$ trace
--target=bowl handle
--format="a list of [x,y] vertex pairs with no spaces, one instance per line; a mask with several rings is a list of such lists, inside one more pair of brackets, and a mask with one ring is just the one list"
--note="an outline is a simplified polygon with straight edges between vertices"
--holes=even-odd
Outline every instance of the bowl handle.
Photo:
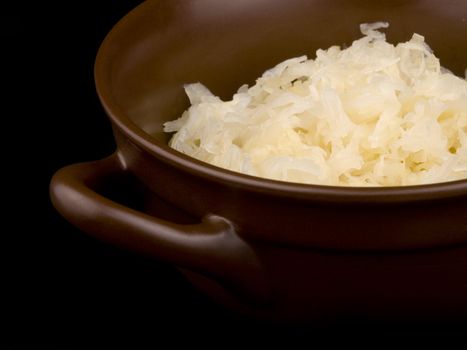
[[61,169],[53,176],[50,186],[50,194],[53,205],[67,220],[84,231],[100,239],[148,256],[155,257],[202,274],[210,276],[241,296],[264,301],[267,295],[262,268],[255,253],[249,245],[237,235],[231,221],[216,215],[205,215],[199,224],[183,225],[169,222],[143,213],[124,206],[102,196],[95,191],[96,184],[105,183],[106,179],[126,171],[119,159],[118,152],[111,156],[102,160],[71,165]]

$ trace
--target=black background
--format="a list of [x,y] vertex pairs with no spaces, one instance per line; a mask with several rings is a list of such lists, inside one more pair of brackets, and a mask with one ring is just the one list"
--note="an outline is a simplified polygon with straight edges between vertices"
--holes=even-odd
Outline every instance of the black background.
[[59,349],[85,348],[102,343],[105,348],[125,344],[130,348],[139,348],[141,343],[156,348],[167,340],[173,344],[185,342],[223,346],[255,339],[261,344],[271,341],[304,341],[312,345],[321,339],[331,343],[339,341],[362,343],[377,335],[377,344],[410,339],[417,342],[438,337],[441,341],[459,339],[466,344],[467,328],[461,320],[376,322],[351,315],[326,325],[316,324],[301,328],[287,329],[267,325],[231,314],[216,305],[193,289],[173,267],[157,261],[150,261],[102,243],[84,234],[61,218],[51,205],[48,195],[48,184],[54,172],[65,165],[102,158],[112,153],[115,147],[109,122],[99,103],[94,87],[93,66],[97,50],[105,35],[120,18],[142,1],[83,0],[79,2],[18,3],[2,9],[0,28],[3,92],[2,111],[2,151],[3,206],[1,298],[0,317],[4,324],[0,344],[8,348],[36,348],[40,345]]

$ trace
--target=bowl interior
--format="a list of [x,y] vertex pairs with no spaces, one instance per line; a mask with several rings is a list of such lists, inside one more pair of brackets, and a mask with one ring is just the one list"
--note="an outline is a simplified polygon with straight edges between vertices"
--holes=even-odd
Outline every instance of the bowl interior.
[[169,137],[161,131],[163,122],[177,118],[189,106],[183,90],[183,84],[200,81],[222,98],[228,98],[244,83],[251,84],[261,73],[284,59],[305,54],[314,59],[317,48],[327,48],[332,45],[347,45],[361,36],[358,25],[365,22],[386,21],[391,24],[387,32],[388,42],[407,41],[414,32],[424,35],[443,65],[462,77],[467,66],[467,0],[386,0],[382,1],[344,0],[241,0],[229,1],[207,0],[188,1],[184,0],[158,0],[145,2],[128,15],[115,27],[102,46],[97,60],[96,69],[99,73],[98,88],[105,105],[111,110],[117,108],[143,130],[154,137],[156,143],[166,143]]

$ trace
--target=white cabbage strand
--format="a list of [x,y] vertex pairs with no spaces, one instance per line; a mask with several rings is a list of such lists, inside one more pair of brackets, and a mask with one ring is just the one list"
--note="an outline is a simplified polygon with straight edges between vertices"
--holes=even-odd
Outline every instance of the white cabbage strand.
[[388,23],[361,24],[364,36],[345,49],[336,46],[317,51],[315,61],[304,56],[290,59],[265,72],[252,87],[242,86],[230,101],[222,101],[200,83],[186,85],[185,89],[192,106],[178,119],[164,124],[165,132],[176,132],[169,143],[171,147],[190,156],[217,166],[251,175],[284,181],[312,184],[346,186],[400,186],[443,182],[467,178],[467,81],[455,76],[443,68],[421,35],[415,34],[408,42],[391,45],[378,29],[386,28]]

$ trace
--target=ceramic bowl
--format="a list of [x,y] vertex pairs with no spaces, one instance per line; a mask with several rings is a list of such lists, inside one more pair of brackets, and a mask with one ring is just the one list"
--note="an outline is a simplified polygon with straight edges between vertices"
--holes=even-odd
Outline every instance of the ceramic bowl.
[[[117,147],[115,154],[104,160],[69,166],[57,172],[51,183],[51,198],[58,211],[73,224],[96,237],[140,253],[156,257],[180,267],[195,285],[220,302],[237,310],[272,319],[302,320],[342,314],[408,315],[454,313],[467,315],[467,180],[429,185],[385,188],[353,188],[295,184],[247,176],[208,165],[172,150],[167,144],[169,136],[162,131],[162,123],[179,117],[188,105],[182,84],[200,81],[222,97],[231,96],[241,84],[253,82],[261,73],[284,59],[305,54],[312,58],[318,48],[349,44],[360,36],[359,23],[385,21],[390,23],[387,35],[390,42],[406,41],[415,32],[423,34],[443,64],[457,74],[462,75],[467,65],[467,2],[462,0],[396,0],[374,1],[352,0],[235,0],[156,0],[144,2],[121,20],[108,34],[97,55],[95,77],[98,94],[112,123]],[[130,174],[145,189],[146,203],[144,210],[138,211],[117,203],[98,193],[98,185],[119,174]],[[188,224],[162,219],[155,202],[160,199],[196,219]]]

